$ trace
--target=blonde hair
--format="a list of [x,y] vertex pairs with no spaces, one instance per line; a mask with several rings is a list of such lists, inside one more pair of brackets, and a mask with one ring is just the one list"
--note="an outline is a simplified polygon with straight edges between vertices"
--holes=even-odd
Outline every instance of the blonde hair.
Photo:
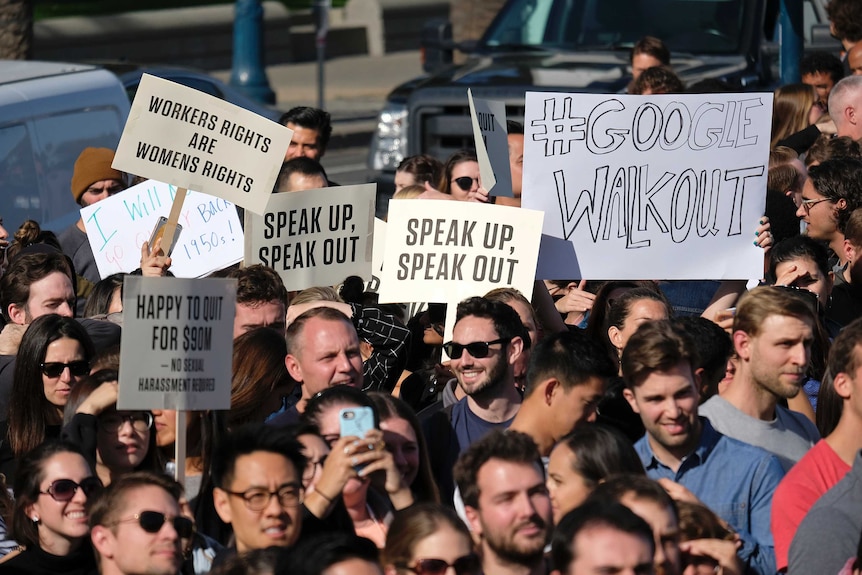
[[804,84],[798,83],[781,86],[775,90],[772,121],[772,133],[770,148],[774,148],[778,142],[793,134],[798,132],[809,126],[809,114],[812,107],[818,100],[814,87]]
[[292,300],[291,305],[296,305],[305,303],[309,303],[321,301],[326,301],[344,303],[344,300],[340,297],[338,293],[334,288],[327,286],[316,286],[301,291]]
[[424,185],[410,185],[403,188],[395,192],[391,199],[415,199],[419,197],[425,190]]

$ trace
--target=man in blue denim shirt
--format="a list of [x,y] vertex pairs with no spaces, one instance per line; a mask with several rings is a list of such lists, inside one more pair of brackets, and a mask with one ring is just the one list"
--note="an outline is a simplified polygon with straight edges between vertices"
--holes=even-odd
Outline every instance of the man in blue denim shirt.
[[659,481],[674,499],[700,502],[710,508],[737,531],[742,541],[737,555],[749,569],[761,574],[774,574],[776,566],[770,524],[772,494],[785,473],[778,459],[766,451],[722,435],[713,428],[707,419],[698,417],[697,359],[688,336],[676,329],[667,321],[643,324],[629,341],[622,358],[623,375],[626,382],[625,396],[635,412],[639,413],[647,433],[635,446],[649,477]]

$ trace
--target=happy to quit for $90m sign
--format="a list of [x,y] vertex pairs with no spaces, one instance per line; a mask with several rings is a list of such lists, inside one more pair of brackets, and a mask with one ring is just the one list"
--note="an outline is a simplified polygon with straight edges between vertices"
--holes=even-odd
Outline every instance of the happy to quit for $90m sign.
[[123,293],[123,323],[117,409],[166,409],[189,410],[230,409],[233,337],[236,294],[236,279],[185,279],[158,277],[125,276]]

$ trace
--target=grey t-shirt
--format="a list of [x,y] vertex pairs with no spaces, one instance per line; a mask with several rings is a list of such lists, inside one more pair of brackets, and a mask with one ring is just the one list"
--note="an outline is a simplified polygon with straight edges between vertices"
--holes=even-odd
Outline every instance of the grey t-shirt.
[[727,436],[764,449],[777,456],[786,472],[820,439],[816,426],[803,415],[776,405],[776,418],[771,421],[764,421],[750,416],[740,411],[726,400],[716,395],[699,407],[699,414],[708,418],[716,430]]
[[860,531],[862,531],[862,451],[856,455],[852,469],[845,477],[822,496],[810,509],[797,530],[790,547],[788,559],[788,575],[830,574],[838,573],[849,558],[856,555]]

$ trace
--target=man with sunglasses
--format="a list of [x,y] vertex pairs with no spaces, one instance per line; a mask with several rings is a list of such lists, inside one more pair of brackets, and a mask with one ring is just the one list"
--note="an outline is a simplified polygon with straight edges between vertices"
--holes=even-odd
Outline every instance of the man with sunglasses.
[[455,488],[452,476],[452,468],[459,455],[471,445],[493,430],[509,428],[521,405],[522,399],[515,385],[514,366],[522,353],[529,336],[517,313],[507,304],[474,296],[458,304],[452,340],[442,346],[451,360],[451,368],[465,397],[453,405],[430,413],[423,423],[423,427],[436,480],[444,501],[451,501]]
[[249,425],[232,431],[216,449],[218,456],[213,460],[212,473],[215,486],[213,497],[215,509],[222,521],[232,526],[236,549],[228,549],[218,555],[214,564],[220,563],[227,555],[275,546],[291,547],[300,537],[303,515],[302,508],[303,497],[302,474],[305,467],[305,458],[301,452],[301,446],[288,431],[271,426]]
[[91,541],[99,559],[99,570],[102,575],[176,575],[182,565],[184,548],[194,533],[194,522],[181,514],[178,498],[182,488],[167,476],[148,472],[137,472],[119,477],[90,506]]
[[733,322],[732,339],[738,359],[736,372],[730,385],[700,406],[700,413],[706,416],[717,431],[732,438],[760,447],[776,455],[787,472],[819,439],[817,428],[803,415],[778,405],[779,400],[795,397],[800,391],[805,380],[814,338],[813,331],[817,320],[809,304],[787,290],[772,286],[762,286],[751,290],[739,300]]

